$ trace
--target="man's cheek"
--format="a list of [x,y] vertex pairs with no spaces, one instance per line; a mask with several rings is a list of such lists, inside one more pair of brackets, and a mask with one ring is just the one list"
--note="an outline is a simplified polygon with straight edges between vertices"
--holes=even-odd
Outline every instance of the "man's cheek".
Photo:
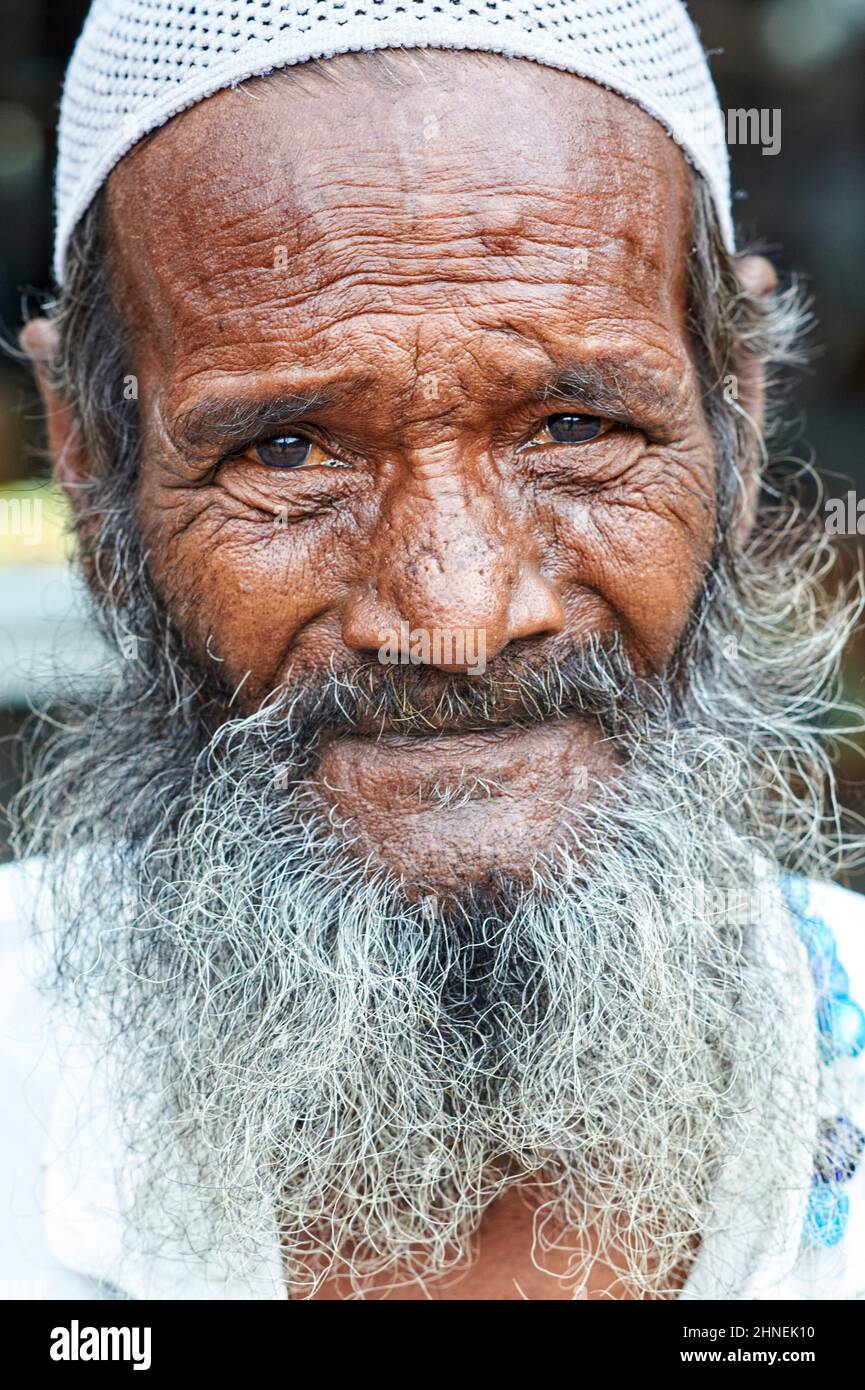
[[711,557],[714,524],[712,506],[706,504],[699,528],[686,523],[668,499],[657,508],[646,494],[611,499],[583,499],[558,504],[555,528],[560,557],[569,581],[598,594],[634,639],[637,647],[657,670],[662,668],[672,654],[685,627]]
[[300,634],[308,633],[305,648],[321,642],[321,633],[309,633],[339,601],[340,583],[336,564],[323,562],[330,548],[314,527],[292,528],[279,518],[238,519],[217,505],[178,506],[169,518],[151,518],[144,531],[148,538],[152,577],[161,597],[178,622],[184,644],[200,658],[205,656],[220,663],[222,680],[235,685],[246,677],[244,690],[260,699],[278,683]]
[[605,517],[605,530],[616,561],[607,568],[605,587],[608,600],[637,637],[638,644],[656,670],[662,669],[672,655],[687,623],[702,582],[709,556],[703,557],[687,531],[650,511],[638,512],[636,521],[632,510],[628,515],[614,514]]

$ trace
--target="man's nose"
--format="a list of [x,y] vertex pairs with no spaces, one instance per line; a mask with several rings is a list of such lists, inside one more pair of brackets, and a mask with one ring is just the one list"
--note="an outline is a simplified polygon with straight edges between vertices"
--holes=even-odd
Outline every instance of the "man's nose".
[[397,650],[404,655],[407,642],[415,654],[413,659],[450,671],[477,670],[477,652],[488,662],[516,639],[554,634],[566,623],[562,605],[552,585],[540,572],[536,547],[497,496],[466,488],[464,479],[446,476],[418,481],[391,500],[372,543],[366,579],[350,596],[343,622],[343,641],[362,651]]

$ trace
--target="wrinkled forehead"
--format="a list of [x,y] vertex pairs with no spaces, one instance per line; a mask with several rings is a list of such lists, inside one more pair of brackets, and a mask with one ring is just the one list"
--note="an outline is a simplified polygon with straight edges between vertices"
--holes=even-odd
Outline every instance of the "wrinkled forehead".
[[133,150],[111,175],[108,192],[109,222],[122,299],[137,330],[152,333],[166,352],[183,332],[221,332],[237,315],[314,312],[317,321],[335,324],[378,306],[436,308],[447,302],[449,285],[456,305],[509,277],[534,290],[541,307],[561,288],[588,282],[599,309],[606,303],[614,313],[629,304],[653,316],[680,319],[690,208],[690,173],[680,150],[659,124],[631,102],[591,81],[522,60],[441,51],[423,65],[422,78],[397,86],[380,82],[354,55],[330,60],[329,66],[344,64],[348,79],[330,82],[318,74],[289,71],[218,93],[176,117]]

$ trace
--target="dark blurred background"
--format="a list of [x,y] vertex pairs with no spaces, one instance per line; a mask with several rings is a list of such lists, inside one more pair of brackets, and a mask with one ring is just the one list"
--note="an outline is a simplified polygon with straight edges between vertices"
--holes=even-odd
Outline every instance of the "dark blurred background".
[[[758,240],[784,274],[797,269],[808,281],[818,320],[819,355],[798,383],[789,440],[798,455],[813,453],[830,495],[843,496],[849,486],[865,493],[865,84],[865,0],[691,0],[690,9],[710,56],[723,107],[781,111],[781,145],[777,155],[763,154],[760,145],[734,145],[731,150],[740,243]],[[99,661],[68,575],[60,507],[54,506],[42,456],[39,412],[31,383],[21,367],[4,355],[0,360],[0,503],[6,502],[6,526],[0,524],[0,805],[13,783],[8,743],[29,703],[51,692],[54,669],[65,659],[90,668]],[[49,286],[54,129],[63,70],[88,6],[82,0],[0,0],[0,317],[5,338],[14,338],[22,319],[22,305]],[[857,758],[845,754],[840,765],[845,797],[852,808],[865,812],[864,777]],[[865,642],[860,634],[848,653],[845,676],[851,697],[865,702]],[[38,527],[25,507],[37,495],[43,502]]]

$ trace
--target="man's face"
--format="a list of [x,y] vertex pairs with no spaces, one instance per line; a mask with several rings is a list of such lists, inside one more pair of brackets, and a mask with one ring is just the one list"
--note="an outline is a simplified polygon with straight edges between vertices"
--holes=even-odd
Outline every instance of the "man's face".
[[[377,664],[383,643],[463,633],[493,673],[511,659],[541,664],[598,637],[618,635],[637,671],[662,672],[683,630],[710,558],[714,529],[714,459],[685,326],[685,282],[690,184],[685,161],[663,129],[631,103],[586,81],[529,63],[476,64],[464,54],[442,54],[414,80],[396,89],[356,72],[338,90],[321,82],[274,82],[216,95],[160,130],[119,164],[108,186],[121,301],[132,326],[143,438],[138,506],[154,581],[192,650],[217,662],[241,709],[251,709],[284,680]],[[564,719],[528,729],[506,725],[492,733],[439,730],[435,738],[343,737],[328,744],[316,772],[319,793],[352,827],[362,850],[415,882],[442,884],[520,870],[555,841],[564,808],[579,803],[588,775],[603,777],[612,757],[591,720]],[[473,665],[441,659],[446,671]]]

